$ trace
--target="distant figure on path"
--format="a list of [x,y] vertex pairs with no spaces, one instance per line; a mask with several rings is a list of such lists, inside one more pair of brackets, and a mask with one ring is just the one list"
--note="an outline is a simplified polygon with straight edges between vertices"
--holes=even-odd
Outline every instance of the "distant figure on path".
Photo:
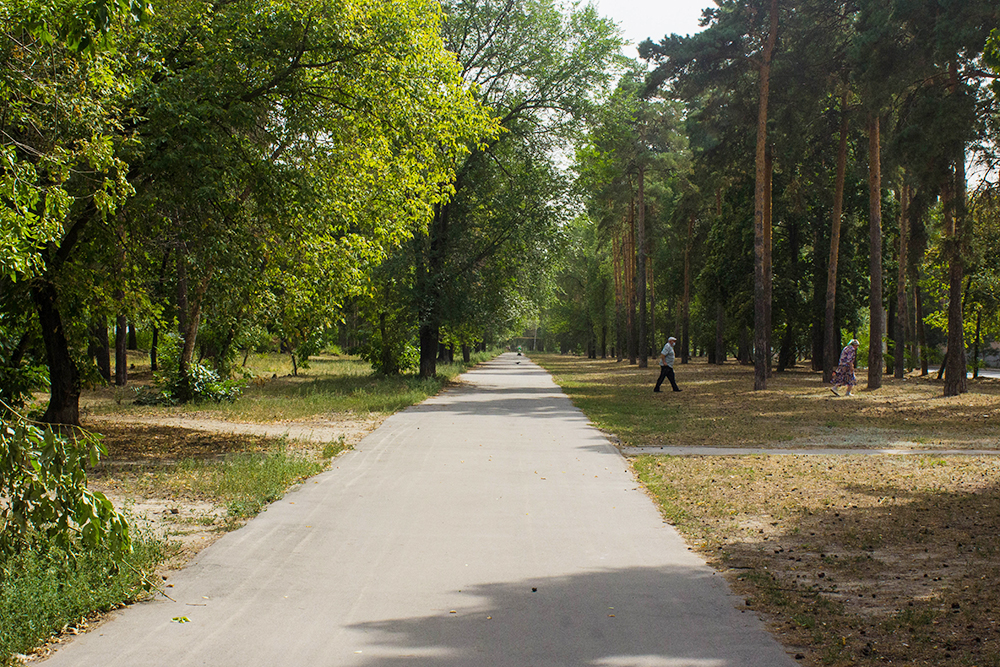
[[847,386],[846,396],[850,396],[852,389],[856,384],[855,369],[858,348],[860,343],[857,339],[852,339],[843,349],[839,361],[839,365],[835,370],[831,382],[832,385],[831,390],[833,394],[839,396],[837,387]]
[[668,378],[674,392],[681,391],[676,384],[673,366],[675,359],[674,345],[677,339],[671,335],[667,340],[659,356],[659,362],[661,369],[660,374],[653,391],[658,393],[663,382],[664,378]]

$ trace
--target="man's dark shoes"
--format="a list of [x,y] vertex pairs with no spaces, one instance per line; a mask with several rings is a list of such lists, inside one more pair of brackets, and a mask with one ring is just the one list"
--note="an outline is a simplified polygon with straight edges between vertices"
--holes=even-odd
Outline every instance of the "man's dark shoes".
[[682,391],[682,389],[678,388],[674,388],[673,391],[678,392]]
[[660,393],[661,390],[657,388],[654,388],[653,391],[655,393]]

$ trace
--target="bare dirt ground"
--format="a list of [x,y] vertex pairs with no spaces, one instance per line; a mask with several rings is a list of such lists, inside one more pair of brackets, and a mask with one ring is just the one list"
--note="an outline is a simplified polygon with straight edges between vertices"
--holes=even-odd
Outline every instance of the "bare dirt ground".
[[170,557],[165,563],[162,574],[183,566],[194,554],[240,524],[227,517],[227,509],[218,500],[204,496],[171,476],[174,465],[186,459],[215,459],[233,453],[271,448],[279,437],[290,448],[315,455],[324,443],[339,440],[351,448],[380,424],[384,417],[376,416],[330,418],[291,423],[259,424],[227,422],[211,417],[187,416],[154,417],[144,416],[121,420],[105,417],[85,419],[85,427],[103,435],[108,454],[89,475],[91,489],[103,492],[120,508],[128,512],[139,526],[166,540]]

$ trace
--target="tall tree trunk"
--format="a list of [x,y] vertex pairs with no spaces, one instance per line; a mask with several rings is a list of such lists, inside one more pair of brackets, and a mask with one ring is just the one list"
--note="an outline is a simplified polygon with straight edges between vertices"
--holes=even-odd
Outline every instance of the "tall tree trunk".
[[47,281],[38,281],[32,287],[32,296],[37,312],[43,339],[50,376],[50,400],[42,419],[45,423],[79,425],[79,399],[81,390],[79,373],[71,354],[57,303],[58,298],[56,287]]
[[647,320],[646,283],[645,207],[644,192],[644,168],[640,167],[638,171],[638,197],[636,217],[636,274],[637,280],[636,299],[638,303],[638,368],[648,368],[648,345],[646,321]]
[[847,110],[849,93],[845,90],[841,103],[841,121],[831,229],[829,259],[827,269],[827,283],[824,328],[823,380],[826,385],[831,381],[833,372],[837,365],[840,348],[836,322],[836,299],[840,236],[846,173],[849,122]]
[[869,182],[870,246],[869,250],[870,292],[870,321],[868,363],[868,389],[877,389],[881,387],[884,361],[882,346],[884,327],[882,281],[881,178],[880,147],[880,121],[876,112],[871,112],[868,123],[869,145]]
[[754,390],[765,390],[770,365],[769,332],[771,324],[769,319],[771,296],[769,289],[768,270],[771,261],[768,255],[769,244],[766,235],[766,163],[767,129],[771,60],[775,44],[778,25],[778,0],[771,0],[769,32],[763,50],[759,71],[759,100],[757,124],[754,228],[755,267],[754,280]]
[[897,298],[895,326],[894,365],[894,377],[901,380],[905,374],[905,365],[906,325],[908,318],[907,310],[906,273],[908,249],[908,231],[910,190],[908,184],[901,187],[900,196],[901,207],[899,223],[900,227],[899,238],[897,283]]
[[630,202],[626,234],[626,245],[628,249],[625,259],[627,274],[627,307],[628,329],[628,351],[629,363],[633,365],[637,364],[638,352],[638,345],[636,311],[636,284],[637,280],[635,262],[636,257],[635,220],[635,204],[634,199]]
[[773,325],[773,227],[772,223],[773,205],[773,146],[769,141],[765,148],[764,230],[765,252],[765,267],[764,272],[766,300],[766,311],[765,318],[768,325],[765,330],[767,337],[766,348],[768,352],[766,369],[768,378],[772,377]]
[[[650,325],[649,344],[654,358],[658,355],[656,317],[656,302],[654,272],[653,261],[648,261],[647,266],[648,275],[647,279],[649,287],[650,301]],[[653,242],[652,234],[647,234],[647,256],[652,257]]]
[[615,351],[616,361],[620,363],[623,359],[625,318],[624,296],[623,292],[624,286],[624,268],[622,260],[622,243],[618,238],[617,234],[614,234],[612,239],[613,245],[612,249],[613,257],[613,272],[615,283]]
[[[949,291],[947,348],[948,356],[944,387],[944,396],[955,396],[967,391],[967,369],[963,327],[964,323],[962,284],[964,269],[963,251],[966,220],[965,150],[963,146],[954,161],[952,180],[950,184],[951,200],[945,207],[945,244],[949,265]],[[953,62],[950,67],[950,91],[953,96],[958,94],[957,67]]]
[[690,361],[690,321],[691,277],[691,253],[693,241],[693,231],[695,216],[692,212],[688,219],[687,234],[684,251],[684,260],[683,293],[682,304],[683,302],[681,345],[681,363],[686,365]]

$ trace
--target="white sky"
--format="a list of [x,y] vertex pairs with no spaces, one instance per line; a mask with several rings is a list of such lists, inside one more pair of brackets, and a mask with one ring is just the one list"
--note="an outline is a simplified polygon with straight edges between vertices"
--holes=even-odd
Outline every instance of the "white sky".
[[701,29],[698,24],[703,8],[716,6],[712,0],[591,0],[599,13],[611,19],[619,24],[626,40],[632,42],[633,49],[626,49],[626,54],[632,57],[636,56],[635,45],[649,37],[656,43],[666,35],[676,33],[684,35],[697,32]]

